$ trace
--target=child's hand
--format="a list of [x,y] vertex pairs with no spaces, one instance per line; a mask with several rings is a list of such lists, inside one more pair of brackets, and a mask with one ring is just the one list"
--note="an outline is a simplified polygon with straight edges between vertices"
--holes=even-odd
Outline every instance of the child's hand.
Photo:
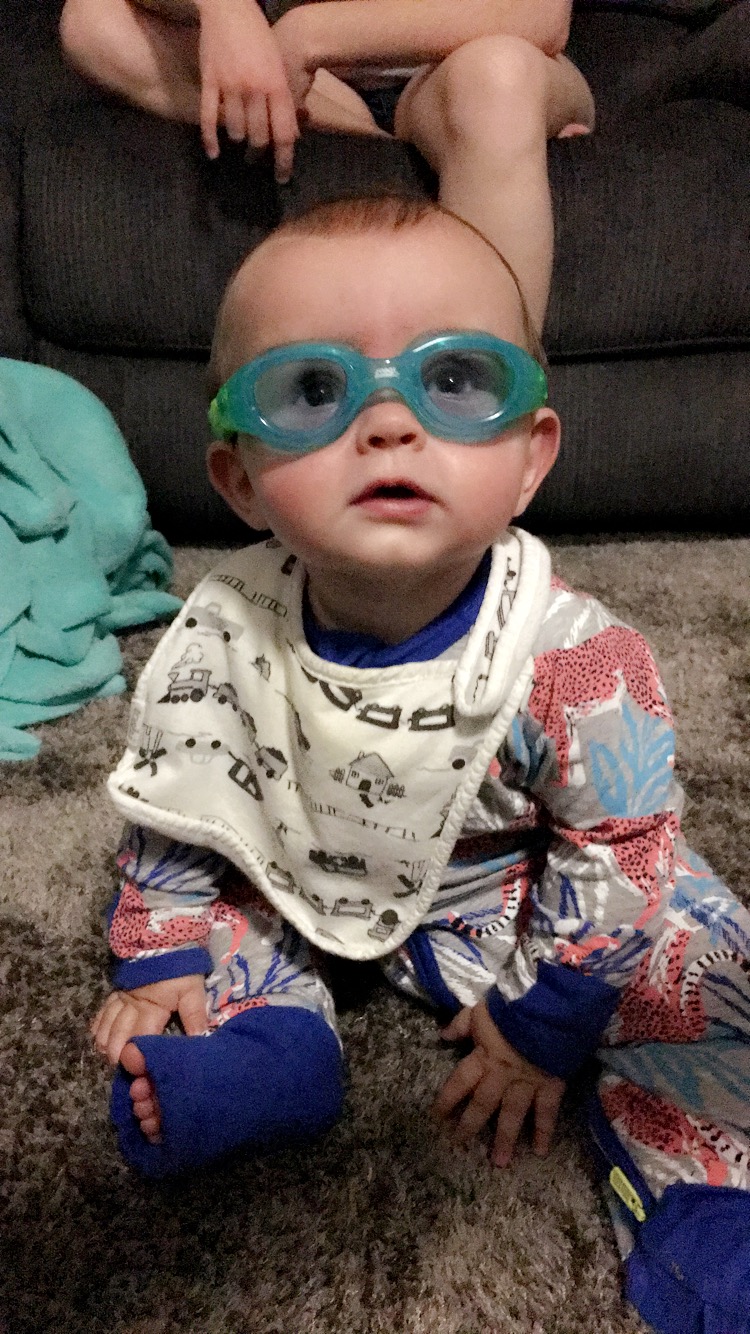
[[303,4],[287,10],[274,26],[273,31],[283,61],[290,90],[298,112],[304,112],[306,98],[312,86],[316,70],[316,62],[311,62],[311,53],[309,49],[310,17]]
[[198,0],[200,16],[199,58],[201,79],[200,124],[205,151],[211,159],[219,155],[217,126],[222,120],[230,138],[239,142],[246,138],[251,146],[259,150],[273,145],[276,179],[285,184],[292,175],[294,145],[299,133],[295,108],[277,41],[255,0]]
[[533,1107],[534,1117],[533,1150],[543,1157],[549,1151],[565,1086],[565,1081],[548,1074],[524,1059],[504,1038],[490,1016],[486,1003],[482,1001],[475,1006],[462,1009],[440,1036],[450,1041],[473,1039],[475,1049],[461,1060],[442,1088],[434,1105],[433,1114],[443,1121],[468,1099],[457,1121],[456,1139],[463,1144],[483,1128],[498,1108],[499,1112],[492,1150],[492,1162],[501,1168],[509,1164],[526,1115]]
[[207,1023],[204,977],[198,974],[155,982],[129,991],[116,991],[111,993],[90,1025],[97,1050],[105,1056],[114,1067],[118,1064],[123,1047],[135,1036],[158,1035],[163,1032],[173,1013],[177,1013],[187,1034],[196,1035],[205,1031]]

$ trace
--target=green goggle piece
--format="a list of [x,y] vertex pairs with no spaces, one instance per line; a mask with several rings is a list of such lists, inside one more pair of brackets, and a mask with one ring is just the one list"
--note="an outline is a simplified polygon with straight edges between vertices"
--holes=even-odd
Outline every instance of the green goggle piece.
[[373,397],[400,397],[427,431],[439,438],[462,443],[479,443],[497,436],[521,417],[541,407],[547,400],[547,381],[541,365],[523,349],[484,332],[447,332],[414,341],[399,356],[381,359],[368,357],[345,345],[311,342],[294,343],[275,348],[246,363],[227,380],[210,405],[209,419],[215,438],[226,438],[239,433],[251,435],[273,450],[295,455],[315,451],[339,438]]

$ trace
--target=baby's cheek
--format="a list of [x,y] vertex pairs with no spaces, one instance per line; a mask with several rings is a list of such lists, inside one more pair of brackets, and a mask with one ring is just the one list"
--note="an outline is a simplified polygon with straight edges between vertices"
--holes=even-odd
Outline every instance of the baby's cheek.
[[294,459],[264,471],[256,480],[256,491],[267,515],[270,525],[279,538],[296,548],[297,542],[289,543],[288,538],[311,534],[318,526],[331,491],[331,484],[326,475],[328,470],[320,467],[315,454],[299,459]]

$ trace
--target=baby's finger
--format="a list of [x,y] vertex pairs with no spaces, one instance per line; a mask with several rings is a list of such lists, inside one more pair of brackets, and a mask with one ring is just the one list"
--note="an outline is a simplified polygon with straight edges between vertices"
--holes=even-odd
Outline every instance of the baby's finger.
[[198,1035],[205,1032],[207,1025],[207,1014],[205,993],[202,985],[191,989],[181,997],[178,1006],[178,1014],[187,1035]]
[[484,1067],[476,1052],[472,1052],[458,1064],[441,1089],[433,1105],[432,1114],[435,1119],[445,1120],[461,1102],[472,1093],[483,1077]]
[[533,1152],[540,1156],[547,1156],[551,1147],[565,1084],[561,1081],[558,1089],[557,1083],[548,1085],[538,1091],[535,1099],[533,1145]]
[[440,1036],[447,1041],[461,1041],[467,1039],[471,1031],[472,1015],[472,1007],[467,1006],[461,1009],[453,1018],[448,1025],[440,1030]]
[[101,1042],[101,1049],[111,1065],[116,1066],[119,1062],[120,1054],[124,1045],[134,1034],[137,1028],[134,1006],[125,1000],[109,1028],[105,1042]]
[[154,1004],[136,1006],[131,1003],[125,1003],[112,1026],[107,1043],[106,1054],[108,1059],[113,1066],[118,1065],[123,1047],[135,1036],[161,1035],[169,1017],[168,1012]]
[[200,107],[200,123],[202,140],[205,152],[210,159],[216,159],[219,155],[219,146],[217,128],[219,109],[219,93],[218,86],[204,79],[201,86]]
[[456,1128],[455,1138],[458,1143],[465,1144],[483,1129],[496,1110],[503,1096],[504,1088],[504,1073],[495,1069],[487,1072],[477,1085],[470,1101],[463,1113]]
[[110,994],[104,1004],[100,1009],[91,1024],[91,1032],[97,1049],[101,1054],[105,1054],[110,1031],[115,1020],[122,1009],[124,1003],[124,999],[121,993],[115,992]]
[[492,1161],[495,1166],[504,1167],[510,1163],[517,1140],[525,1119],[533,1100],[533,1086],[516,1080],[505,1091],[499,1115],[493,1144]]

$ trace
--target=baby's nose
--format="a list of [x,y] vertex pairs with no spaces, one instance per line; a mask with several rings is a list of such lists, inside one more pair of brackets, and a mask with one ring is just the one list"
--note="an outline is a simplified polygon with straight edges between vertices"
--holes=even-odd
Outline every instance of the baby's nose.
[[360,415],[358,426],[358,443],[365,448],[391,448],[405,445],[420,446],[424,440],[424,430],[403,400],[394,396],[368,405]]

